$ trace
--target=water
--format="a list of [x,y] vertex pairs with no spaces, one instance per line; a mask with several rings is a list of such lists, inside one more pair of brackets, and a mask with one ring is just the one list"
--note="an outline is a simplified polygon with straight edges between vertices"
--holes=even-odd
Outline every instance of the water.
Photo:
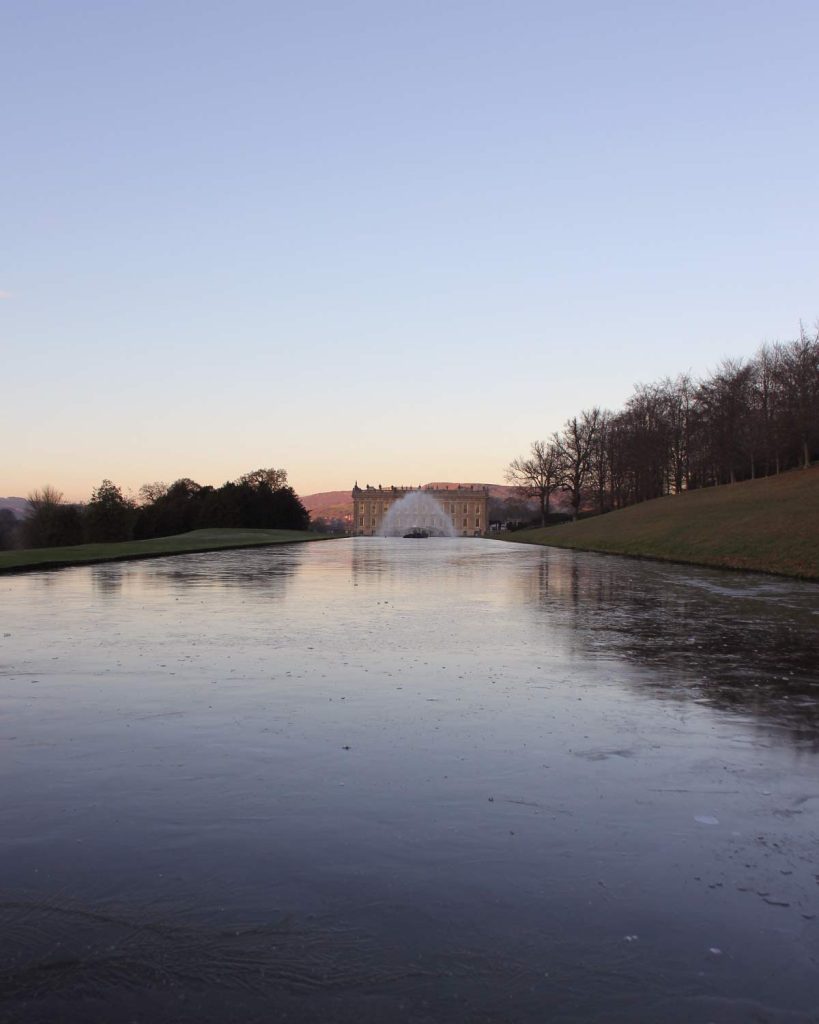
[[357,540],[165,559],[0,578],[0,1021],[292,1022],[819,1021],[819,718],[819,589],[808,584],[474,540]]

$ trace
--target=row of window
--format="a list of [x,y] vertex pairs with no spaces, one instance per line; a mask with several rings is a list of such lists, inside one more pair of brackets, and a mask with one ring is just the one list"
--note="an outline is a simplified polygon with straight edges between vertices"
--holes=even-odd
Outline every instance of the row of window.
[[[364,506],[365,511],[372,515],[377,515],[379,511],[378,504],[369,504]],[[449,502],[449,511],[451,515],[457,514],[457,506],[455,502]],[[390,507],[390,503],[382,502],[380,512],[384,515]],[[467,514],[471,511],[469,503],[465,502],[462,507],[463,514]]]
[[[409,516],[405,517],[399,517],[399,525],[417,525],[424,526],[428,525],[437,526],[438,522],[437,517],[418,517]],[[481,520],[480,514],[476,512],[475,519],[475,526],[479,528]],[[359,525],[364,528],[365,522],[365,516],[362,514],[359,519]],[[370,526],[375,527],[377,520],[373,515],[370,519]],[[462,524],[466,528],[468,524],[468,518],[464,515]]]

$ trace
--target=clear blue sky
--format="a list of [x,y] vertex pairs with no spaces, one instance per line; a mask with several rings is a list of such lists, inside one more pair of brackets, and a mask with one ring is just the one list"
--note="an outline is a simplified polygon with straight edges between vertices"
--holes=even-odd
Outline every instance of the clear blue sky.
[[285,466],[300,493],[364,484],[450,479],[499,480],[508,461],[586,405],[620,406],[634,383],[689,369],[701,374],[725,355],[750,355],[761,341],[790,338],[819,315],[819,3],[777,2],[344,2],[0,0],[0,84],[3,94],[0,226],[0,363],[5,384],[0,410],[0,494],[21,494],[48,481],[78,499],[106,476],[126,487],[185,475],[216,484],[259,465]]

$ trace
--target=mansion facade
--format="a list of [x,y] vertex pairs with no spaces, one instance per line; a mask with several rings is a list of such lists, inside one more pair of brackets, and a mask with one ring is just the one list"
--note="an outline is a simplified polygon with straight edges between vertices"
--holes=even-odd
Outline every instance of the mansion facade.
[[[489,488],[476,485],[446,485],[418,488],[393,486],[387,487],[366,485],[363,489],[356,484],[352,490],[353,506],[353,534],[359,536],[380,536],[383,519],[394,504],[411,495],[416,494],[432,497],[437,502],[456,536],[482,536],[488,529],[488,508]],[[420,522],[420,526],[433,525]]]

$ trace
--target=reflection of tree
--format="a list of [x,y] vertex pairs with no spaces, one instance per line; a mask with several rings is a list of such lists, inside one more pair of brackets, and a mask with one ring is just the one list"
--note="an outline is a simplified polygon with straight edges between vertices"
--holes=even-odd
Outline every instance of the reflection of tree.
[[183,589],[243,589],[257,597],[280,600],[285,596],[286,586],[301,570],[304,554],[303,545],[282,545],[280,546],[184,555],[150,560],[142,564],[141,585],[149,587]]
[[572,647],[588,656],[619,657],[652,668],[652,673],[634,676],[634,684],[658,696],[681,700],[696,700],[761,716],[772,724],[788,726],[793,739],[819,748],[819,714],[816,665],[819,646],[819,593],[813,585],[748,577],[573,552],[549,551],[527,581],[527,590],[549,614],[549,626],[559,631]]
[[92,586],[95,592],[103,596],[117,595],[122,591],[123,581],[123,566],[115,564],[106,564],[92,567]]

